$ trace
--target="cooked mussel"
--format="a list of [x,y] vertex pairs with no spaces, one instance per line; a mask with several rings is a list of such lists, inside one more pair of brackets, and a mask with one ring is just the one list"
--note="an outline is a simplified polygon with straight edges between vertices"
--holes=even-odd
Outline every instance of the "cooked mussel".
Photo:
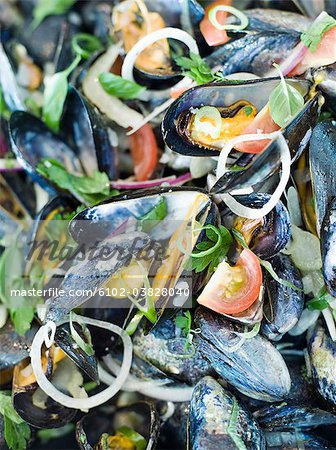
[[304,304],[304,297],[302,280],[300,274],[288,256],[280,254],[270,260],[273,268],[279,278],[292,284],[294,287],[284,285],[275,280],[268,272],[265,275],[265,283],[267,296],[268,300],[265,301],[263,312],[264,316],[261,328],[262,333],[271,340],[279,340],[287,332],[294,327],[301,315]]
[[[250,249],[259,257],[263,259],[268,259],[273,257],[286,247],[290,239],[291,233],[291,225],[288,210],[280,200],[274,209],[268,214],[261,219],[257,219],[253,220],[240,217],[236,217],[232,226],[241,233]],[[240,199],[243,205],[260,208],[270,199],[270,195],[258,193],[260,194],[252,194],[245,197],[241,195]]]
[[159,324],[146,335],[144,330],[138,330],[134,336],[133,341],[133,348],[135,355],[149,362],[164,372],[169,376],[181,381],[189,383],[193,385],[202,377],[211,373],[211,368],[208,362],[193,344],[186,348],[186,339],[182,337],[176,337],[175,321],[171,319]]
[[[213,120],[219,121],[222,125],[219,143],[219,149],[232,137],[242,134],[255,115],[256,111],[260,111],[266,104],[271,93],[278,84],[278,78],[263,80],[251,80],[232,83],[228,82],[223,82],[204,85],[190,89],[177,99],[169,108],[162,123],[162,131],[165,142],[171,150],[190,156],[218,156],[220,150],[211,143],[210,145],[199,139],[195,143],[195,136],[190,132],[197,108],[202,108],[198,110],[203,114],[202,107],[212,107],[213,115]],[[316,119],[316,99],[312,99],[306,103],[304,110],[283,130],[288,140],[293,157],[297,156],[297,152],[303,150],[302,145],[307,142],[307,133],[311,126],[312,121]],[[307,98],[310,85],[307,81],[288,78],[288,82]],[[209,141],[209,131],[206,135]],[[201,115],[198,120],[202,123]],[[314,110],[313,119],[311,115]],[[215,110],[217,113],[215,118]]]
[[336,349],[336,344],[327,333],[324,326],[321,321],[318,321],[312,331],[307,335],[309,359],[311,368],[312,380],[316,389],[323,398],[333,405],[336,405],[336,390],[335,379],[336,365],[335,361]]
[[139,402],[123,407],[117,408],[109,412],[100,410],[85,416],[76,424],[76,437],[80,449],[85,450],[90,450],[92,449],[101,450],[109,448],[124,450],[132,450],[136,448],[135,441],[135,437],[141,444],[141,448],[145,450],[155,450],[157,444],[159,433],[159,417],[156,408],[152,403],[143,402]]
[[[57,428],[62,426],[72,420],[76,413],[76,410],[67,408],[53,400],[40,389],[36,381],[29,359],[25,359],[15,367],[13,379],[13,405],[18,414],[28,423],[37,428]],[[62,359],[64,355],[59,349],[52,348],[50,352],[42,354],[42,366],[47,377],[52,379],[55,384],[62,387],[63,390],[70,391],[79,395],[78,389],[85,393],[83,389],[76,385],[79,376],[79,381],[83,384],[83,379],[73,363],[66,359]],[[70,385],[73,381],[73,386]]]
[[229,391],[225,389],[211,377],[204,377],[195,387],[190,404],[189,423],[189,450],[201,450],[205,449],[209,450],[222,449],[232,450],[236,448],[245,448],[259,450],[266,449],[264,436],[256,421],[250,413]]
[[79,93],[71,87],[65,104],[64,117],[61,121],[60,131],[61,135],[57,135],[47,128],[43,122],[31,114],[23,111],[16,111],[12,114],[9,124],[11,146],[19,162],[29,175],[51,193],[56,193],[59,189],[36,170],[39,163],[44,159],[53,159],[58,161],[71,173],[90,175],[95,168],[105,171],[111,176],[115,177],[115,156],[106,131],[97,115]]
[[239,391],[248,396],[259,400],[270,401],[283,399],[288,394],[291,384],[290,376],[286,365],[281,355],[268,340],[259,335],[249,339],[245,339],[238,333],[243,334],[243,327],[228,320],[203,308],[199,308],[195,315],[195,324],[201,331],[196,337],[196,343],[199,349],[208,360],[216,372]]

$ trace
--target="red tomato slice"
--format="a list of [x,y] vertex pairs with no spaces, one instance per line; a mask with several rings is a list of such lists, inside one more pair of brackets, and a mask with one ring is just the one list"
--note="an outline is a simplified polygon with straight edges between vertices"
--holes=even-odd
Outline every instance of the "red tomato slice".
[[262,282],[262,270],[258,259],[254,253],[248,249],[244,249],[239,258],[236,266],[232,267],[225,261],[221,263],[207,284],[197,301],[208,308],[221,314],[235,314],[240,313],[248,309],[258,298]]
[[[257,115],[251,123],[247,127],[242,134],[258,134],[271,133],[279,130],[281,127],[275,123],[271,117],[270,112],[268,105],[266,105]],[[235,149],[242,152],[249,153],[259,153],[263,151],[271,141],[268,138],[263,140],[245,142],[235,145]]]
[[[200,29],[202,34],[206,41],[209,46],[217,46],[228,42],[230,38],[228,36],[225,30],[219,30],[210,22],[209,18],[209,14],[210,10],[217,6],[229,6],[232,4],[232,0],[219,0],[212,3],[207,7],[205,11],[205,15],[204,19],[200,22]],[[217,19],[220,24],[224,24],[227,16],[227,12],[221,11],[217,13]]]
[[290,72],[289,76],[293,76],[300,75],[310,68],[317,68],[335,63],[336,61],[336,26],[325,33],[322,39],[317,47],[316,51],[312,52],[308,50],[299,64]]
[[146,124],[133,134],[131,136],[131,153],[134,164],[134,172],[137,181],[144,181],[148,180],[156,166],[158,161],[158,147],[154,133],[150,124]]

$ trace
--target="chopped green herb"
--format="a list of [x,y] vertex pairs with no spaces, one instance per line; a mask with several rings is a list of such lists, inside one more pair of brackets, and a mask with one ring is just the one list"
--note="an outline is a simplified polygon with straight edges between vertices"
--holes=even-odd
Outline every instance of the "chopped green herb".
[[294,87],[285,81],[285,79],[278,65],[274,64],[279,72],[281,80],[279,85],[273,90],[269,98],[269,103],[270,113],[273,121],[281,127],[287,126],[290,121],[301,111],[303,107],[305,102],[303,97],[299,91]]
[[243,109],[245,113],[245,114],[247,117],[251,115],[253,111],[253,108],[250,106],[245,106]]
[[38,118],[41,117],[41,112],[42,114],[41,108],[37,103],[32,97],[28,97],[26,98],[25,98],[24,102],[29,111]]
[[72,7],[76,0],[37,0],[33,10],[33,21],[31,25],[31,29],[37,28],[43,21],[47,17],[53,15],[61,15],[65,13]]
[[329,307],[330,305],[329,301],[335,300],[333,298],[328,292],[325,286],[320,291],[318,296],[310,300],[306,303],[307,308],[310,310],[317,310],[321,311]]
[[7,445],[10,450],[25,450],[28,446],[28,441],[30,440],[31,434],[30,428],[28,424],[21,418],[15,410],[12,401],[11,397],[10,392],[6,391],[0,391],[0,413],[4,418],[4,437]]
[[211,69],[203,59],[198,55],[190,51],[190,58],[186,57],[178,57],[175,59],[175,63],[183,69],[183,75],[189,77],[195,81],[200,85],[214,81],[214,76],[212,73]]
[[301,40],[306,47],[313,53],[315,52],[325,33],[331,29],[336,26],[336,20],[325,12],[323,12],[310,26],[308,29],[301,34]]
[[37,167],[38,172],[61,188],[67,190],[82,203],[86,205],[93,205],[105,199],[110,196],[115,195],[120,192],[114,190],[110,191],[110,185],[108,177],[105,173],[95,171],[92,177],[86,176],[79,176],[71,174],[57,161],[53,160],[43,160]]
[[201,272],[207,268],[210,273],[214,272],[219,264],[224,260],[229,249],[233,241],[232,237],[228,229],[221,225],[218,229],[212,225],[208,225],[202,228],[206,231],[207,240],[201,242],[196,245],[196,251],[192,253],[192,268],[197,273]]
[[138,98],[140,94],[146,90],[146,88],[132,81],[127,80],[119,76],[109,72],[105,72],[99,75],[99,81],[104,90],[110,95],[116,97],[127,100]]
[[191,329],[192,321],[191,315],[190,311],[186,311],[181,315],[180,315],[175,318],[175,323],[176,327],[181,329],[181,332],[183,336],[187,337],[189,334]]
[[137,450],[145,450],[147,445],[147,442],[145,438],[140,434],[133,429],[124,425],[117,430],[117,435],[122,435],[126,437],[135,445],[136,449]]
[[[92,343],[91,336],[90,332],[88,328],[76,314],[72,311],[70,314],[70,322],[69,320],[71,334],[73,338],[79,347],[89,356],[94,355],[94,351]],[[85,340],[81,337],[75,328],[73,322],[77,323],[81,326],[81,330],[84,336]]]
[[96,36],[86,33],[78,33],[73,36],[71,43],[73,49],[75,53],[84,59],[88,59],[92,54],[101,50],[104,48],[100,40]]
[[42,118],[49,128],[55,132],[58,132],[59,128],[60,119],[62,115],[65,102],[68,90],[68,77],[77,66],[81,60],[81,57],[77,55],[75,59],[70,66],[66,69],[53,75],[45,82],[45,86],[43,103]]
[[157,205],[156,205],[146,214],[140,218],[141,225],[144,232],[148,232],[153,228],[161,221],[166,217],[168,212],[167,207],[167,202],[165,198],[166,197],[161,197],[160,200]]

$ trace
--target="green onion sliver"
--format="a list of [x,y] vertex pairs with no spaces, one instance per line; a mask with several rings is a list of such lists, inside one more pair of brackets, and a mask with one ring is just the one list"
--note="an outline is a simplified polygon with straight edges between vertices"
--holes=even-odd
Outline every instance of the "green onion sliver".
[[[78,346],[89,356],[95,355],[94,354],[94,352],[92,344],[91,337],[90,333],[87,327],[81,320],[74,312],[71,312],[70,315],[69,326],[70,324],[70,331],[73,338]],[[73,322],[74,322],[78,323],[81,327],[86,338],[88,342],[85,342],[76,330],[73,324]]]
[[291,289],[295,291],[301,291],[303,290],[296,286],[292,283],[279,277],[274,270],[272,264],[268,261],[263,260],[259,258],[259,263],[260,261],[261,266],[263,266],[275,281],[276,281],[280,284]]
[[103,45],[98,38],[92,35],[85,33],[78,33],[73,36],[71,43],[73,49],[75,53],[85,59],[87,59],[94,53],[98,51],[103,49]]
[[[234,7],[222,5],[218,5],[209,11],[209,19],[211,23],[216,29],[221,30],[228,30],[226,31],[235,30],[241,30],[245,29],[248,25],[249,21],[246,15]],[[217,19],[217,13],[221,11],[222,12],[227,12],[233,15],[238,18],[242,22],[238,25],[228,24],[220,24]]]
[[237,401],[235,397],[233,397],[232,402],[233,400],[231,414],[229,424],[227,430],[228,435],[229,435],[236,446],[238,450],[247,450],[247,449],[242,439],[238,434],[237,430],[237,426],[239,413],[239,406]]
[[250,331],[245,331],[241,333],[235,333],[245,339],[251,339],[258,335],[261,326],[261,322],[257,322]]
[[211,225],[207,225],[203,227],[202,230],[211,229],[216,234],[218,238],[217,241],[214,246],[207,250],[199,252],[200,253],[192,253],[191,256],[195,258],[203,258],[203,257],[211,254],[215,251],[221,246],[222,242],[222,237],[220,232],[215,226]]

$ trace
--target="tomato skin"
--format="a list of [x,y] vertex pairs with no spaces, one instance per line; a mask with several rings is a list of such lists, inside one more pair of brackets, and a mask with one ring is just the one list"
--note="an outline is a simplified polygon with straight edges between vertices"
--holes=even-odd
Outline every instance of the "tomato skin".
[[296,76],[302,74],[310,68],[318,68],[324,66],[330,65],[336,62],[336,26],[325,33],[316,50],[312,52],[308,49],[300,62],[287,76]]
[[[217,46],[225,43],[230,40],[225,30],[219,30],[213,26],[209,19],[209,14],[210,10],[217,6],[229,6],[232,4],[232,0],[219,0],[214,2],[213,2],[207,7],[205,11],[205,15],[204,19],[200,22],[200,29],[203,36],[209,46]],[[217,19],[220,24],[224,23],[227,16],[227,12],[221,11],[217,15]]]
[[[261,133],[266,134],[271,133],[277,131],[282,128],[274,122],[270,114],[268,103],[257,115],[251,123],[247,127],[242,134],[256,134]],[[241,152],[248,153],[255,153],[253,154],[261,153],[267,146],[270,142],[269,138],[264,140],[243,142],[235,145],[235,149]]]
[[155,136],[152,128],[150,124],[146,124],[130,136],[130,145],[131,153],[134,164],[134,170],[136,181],[147,181],[153,172],[158,162],[158,148]]
[[220,314],[237,314],[246,310],[258,299],[262,282],[262,270],[257,256],[250,249],[244,249],[239,258],[235,267],[239,267],[244,269],[246,279],[241,288],[230,297],[225,297],[223,287],[227,286],[227,279],[231,278],[230,266],[226,262],[222,262],[214,273],[198,299],[198,303]]

